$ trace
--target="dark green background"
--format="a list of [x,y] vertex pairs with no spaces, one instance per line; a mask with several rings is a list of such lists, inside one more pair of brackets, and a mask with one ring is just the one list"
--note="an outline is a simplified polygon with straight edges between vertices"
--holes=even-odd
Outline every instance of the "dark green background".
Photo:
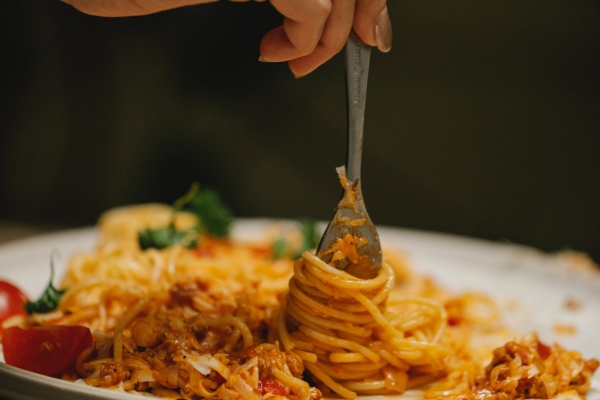
[[[333,169],[345,160],[345,115],[342,59],[340,55],[304,79],[295,79],[284,64],[258,63],[260,37],[282,20],[269,4],[223,2],[181,9],[145,17],[110,19],[87,16],[55,0],[5,1],[1,12],[3,77],[0,116],[0,219],[67,226],[93,223],[103,209],[133,202],[170,201],[185,191],[194,179],[217,188],[239,216],[310,217],[329,218],[341,192]],[[373,220],[377,223],[512,241],[555,251],[567,247],[587,251],[600,260],[600,2],[596,0],[506,0],[493,2],[477,0],[391,0],[389,7],[394,27],[394,44],[391,54],[373,53],[368,94],[363,170],[365,197]]]

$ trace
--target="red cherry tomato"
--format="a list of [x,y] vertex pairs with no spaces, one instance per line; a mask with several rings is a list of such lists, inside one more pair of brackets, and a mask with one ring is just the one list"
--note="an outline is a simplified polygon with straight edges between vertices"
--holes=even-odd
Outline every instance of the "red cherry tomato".
[[264,379],[260,378],[258,384],[258,388],[261,392],[261,395],[266,395],[264,394],[270,393],[274,395],[286,396],[287,393],[283,385],[279,381],[271,379]]
[[4,328],[2,342],[5,360],[7,364],[30,371],[49,376],[54,376],[74,365],[77,358],[85,349],[93,345],[93,340],[91,332],[87,327],[79,326],[42,326],[25,329],[14,327]]
[[28,301],[27,297],[15,286],[5,281],[0,281],[0,326],[4,320],[15,315],[27,315],[23,308],[23,304]]

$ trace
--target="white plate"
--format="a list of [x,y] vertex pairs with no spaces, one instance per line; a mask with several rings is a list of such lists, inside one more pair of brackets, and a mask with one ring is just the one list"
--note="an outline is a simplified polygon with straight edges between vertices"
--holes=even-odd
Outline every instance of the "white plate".
[[[558,341],[567,348],[580,351],[585,357],[600,358],[600,275],[587,275],[572,272],[562,259],[522,246],[495,243],[449,235],[385,227],[379,227],[379,231],[384,245],[403,251],[409,256],[411,266],[418,271],[431,277],[442,286],[457,293],[469,290],[483,292],[495,298],[501,305],[512,304],[509,310],[504,310],[504,318],[515,332],[523,334],[536,330],[544,342]],[[63,275],[67,259],[74,253],[88,251],[94,248],[97,234],[93,227],[45,235],[0,245],[0,279],[6,279],[21,287],[30,298],[38,297],[48,282],[50,251],[58,248],[64,259],[57,264],[57,276]],[[35,374],[0,363],[0,396],[17,399],[133,399],[129,394],[93,388]],[[232,236],[241,240],[256,238],[272,220],[237,220]],[[553,330],[556,322],[576,327],[576,334],[568,336],[557,336]],[[600,380],[597,373],[588,399],[600,398]],[[570,298],[584,305],[580,311],[569,311],[564,305]]]

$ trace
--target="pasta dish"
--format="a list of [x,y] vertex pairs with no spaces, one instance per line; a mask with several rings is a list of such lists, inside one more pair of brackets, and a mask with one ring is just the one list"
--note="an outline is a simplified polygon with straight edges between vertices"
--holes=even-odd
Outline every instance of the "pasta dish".
[[[360,279],[325,262],[303,244],[303,232],[277,226],[252,242],[239,242],[222,235],[211,234],[210,229],[193,230],[204,218],[180,206],[150,204],[110,210],[99,219],[99,243],[94,251],[72,257],[56,295],[56,306],[40,310],[40,304],[29,306],[35,310],[28,315],[17,315],[4,320],[2,338],[6,363],[85,385],[172,399],[203,399],[245,400],[276,399],[318,400],[325,396],[352,399],[361,395],[399,395],[410,389],[421,388],[420,397],[430,399],[483,400],[546,399],[568,396],[584,396],[599,365],[596,359],[585,360],[579,353],[541,342],[534,333],[516,339],[500,322],[498,308],[489,297],[473,292],[454,297],[410,269],[402,255],[384,249],[384,263],[376,278]],[[46,371],[38,365],[29,367],[17,344],[31,332],[45,336],[57,328],[78,328],[68,332],[73,355],[63,365],[54,358]],[[333,260],[345,258],[354,263],[361,239],[347,235],[332,247]],[[34,345],[36,353],[55,355],[58,350],[46,336]]]

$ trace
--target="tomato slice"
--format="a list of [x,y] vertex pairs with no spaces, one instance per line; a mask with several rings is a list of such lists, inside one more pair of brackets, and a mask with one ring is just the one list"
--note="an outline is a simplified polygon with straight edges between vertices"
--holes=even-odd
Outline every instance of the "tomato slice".
[[10,317],[17,315],[27,315],[23,308],[23,304],[28,301],[27,297],[15,286],[5,281],[0,281],[0,326],[3,321]]
[[77,358],[85,349],[93,345],[93,339],[89,328],[81,326],[43,326],[24,329],[17,327],[4,328],[2,342],[5,360],[7,364],[33,372],[49,376],[54,376],[74,365]]
[[268,393],[281,396],[286,396],[287,393],[283,385],[279,381],[272,379],[264,379],[260,378],[258,384],[258,388],[261,392],[261,395],[264,395]]

